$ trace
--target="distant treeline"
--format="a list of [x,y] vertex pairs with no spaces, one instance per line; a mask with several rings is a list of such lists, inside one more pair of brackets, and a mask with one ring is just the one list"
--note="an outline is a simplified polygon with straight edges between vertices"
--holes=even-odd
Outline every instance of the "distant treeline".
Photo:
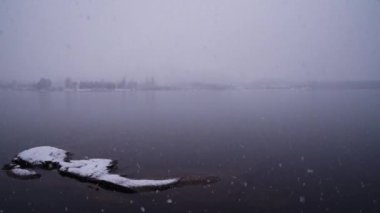
[[252,82],[245,86],[246,89],[380,89],[380,81],[375,80],[371,81],[312,81],[302,82],[280,81],[256,81]]
[[161,85],[157,84],[154,78],[148,78],[144,81],[140,82],[123,79],[115,82],[102,80],[98,81],[77,81],[67,78],[62,82],[54,84],[49,78],[42,78],[35,82],[27,82],[29,83],[15,81],[9,82],[4,82],[0,81],[0,89],[7,90],[27,90],[50,91],[62,91],[66,90],[73,91],[89,90],[94,91],[105,90],[109,91],[118,90],[193,90],[229,90],[238,88],[247,89],[380,89],[380,80],[366,81],[310,81],[302,82],[282,81],[276,80],[256,81],[246,84],[237,86],[229,84],[203,83],[197,82],[166,85]]
[[[70,89],[74,90],[79,89],[102,90],[106,90],[125,89],[137,89],[138,87],[138,82],[134,81],[126,81],[124,78],[123,80],[119,82],[99,81],[80,81],[79,83],[70,79],[71,78],[67,78],[64,85],[65,89]],[[156,86],[155,85],[154,79],[151,79],[144,82],[144,86],[150,85],[152,87]]]
[[380,81],[346,81],[338,82],[340,81],[337,81],[333,82],[309,82],[304,86],[306,87],[314,89],[380,89]]
[[167,85],[161,85],[157,84],[154,78],[148,78],[144,81],[140,82],[129,80],[129,81],[124,78],[121,80],[116,82],[103,80],[97,81],[75,81],[70,78],[66,78],[61,84],[55,85],[50,79],[46,78],[41,78],[36,82],[22,83],[15,81],[4,83],[6,82],[0,82],[0,89],[21,90],[28,90],[51,91],[58,91],[62,90],[75,91],[87,90],[94,91],[101,91],[105,90],[109,91],[118,90],[169,90],[192,89],[215,90],[219,90],[234,89],[235,87],[229,84],[201,83],[196,82],[194,83],[187,83]]
[[15,81],[9,82],[4,82],[0,81],[0,89],[19,90],[44,90],[48,91],[57,90],[110,90],[123,89],[127,90],[148,89],[160,89],[161,87],[156,84],[154,78],[149,78],[142,82],[132,81],[127,81],[125,78],[120,81],[116,82],[100,80],[101,81],[75,81],[70,78],[66,78],[63,83],[55,85],[50,79],[46,78],[42,78],[35,82],[26,82],[28,83]]

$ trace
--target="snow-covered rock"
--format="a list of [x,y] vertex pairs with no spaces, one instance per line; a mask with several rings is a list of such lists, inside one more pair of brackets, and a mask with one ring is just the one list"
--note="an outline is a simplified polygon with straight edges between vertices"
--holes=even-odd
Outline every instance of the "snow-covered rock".
[[35,147],[21,152],[14,158],[10,164],[3,167],[8,170],[8,174],[13,177],[17,177],[22,179],[29,178],[35,178],[41,176],[36,172],[27,168],[40,167],[47,169],[57,169],[63,175],[69,176],[90,182],[96,183],[103,186],[124,191],[132,191],[142,189],[161,189],[159,188],[174,186],[181,179],[177,178],[173,178],[160,180],[148,179],[132,179],[116,174],[111,173],[112,168],[116,165],[116,161],[109,159],[97,159],[75,160],[70,160],[68,151],[48,146],[43,146],[39,147]]
[[105,174],[101,176],[97,179],[107,182],[106,183],[116,184],[115,185],[123,187],[132,189],[145,188],[153,188],[157,187],[159,188],[173,185],[179,182],[180,178],[175,178],[159,180],[145,179],[132,179],[128,178],[115,174]]
[[21,176],[25,176],[36,175],[37,173],[35,171],[26,169],[19,168],[16,168],[9,170],[16,175]]
[[115,165],[115,161],[108,159],[90,159],[86,160],[72,160],[68,162],[61,162],[59,170],[61,172],[69,173],[73,175],[78,175],[76,176],[91,178],[95,179],[109,173],[110,168],[111,168]]
[[68,162],[62,162],[59,171],[64,174],[80,178],[85,178],[93,182],[100,182],[104,184],[113,185],[124,188],[133,189],[139,188],[160,187],[169,186],[178,182],[179,178],[175,178],[160,180],[136,179],[132,179],[121,176],[117,174],[111,174],[110,169],[115,166],[116,162],[112,160],[108,159],[89,159],[87,160],[72,160]]
[[32,168],[57,169],[61,175],[69,176],[84,181],[95,183],[102,187],[114,190],[130,192],[146,190],[152,190],[165,189],[176,186],[193,185],[204,185],[213,183],[219,181],[219,178],[215,177],[193,177],[181,178],[157,179],[131,179],[111,172],[116,165],[116,161],[109,159],[98,159],[74,160],[70,159],[71,154],[64,150],[48,146],[42,146],[40,147],[35,147],[21,152],[8,164],[3,167],[11,177],[15,177],[23,179],[37,178],[41,176],[35,171],[29,169]]
[[12,176],[16,178],[23,179],[33,179],[41,177],[39,176],[41,175],[32,170],[16,167],[8,171],[8,175]]
[[47,146],[39,146],[41,147],[37,147],[26,150],[18,154],[14,160],[17,164],[18,161],[21,164],[29,164],[32,166],[46,166],[51,167],[54,165],[58,165],[68,159],[68,152],[64,150],[53,147]]

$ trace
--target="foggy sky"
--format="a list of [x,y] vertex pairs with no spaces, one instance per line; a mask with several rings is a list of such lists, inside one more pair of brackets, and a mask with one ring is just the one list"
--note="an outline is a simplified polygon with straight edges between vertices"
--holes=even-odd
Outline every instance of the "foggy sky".
[[123,77],[136,80],[142,80],[146,77],[153,77],[162,82],[184,81],[241,82],[263,79],[316,80],[357,80],[380,79],[380,0],[172,0],[120,0],[64,1],[36,0],[21,1],[13,0],[0,0],[0,80],[36,80],[43,76],[55,79],[63,79],[68,76],[78,80],[91,79],[117,80]]

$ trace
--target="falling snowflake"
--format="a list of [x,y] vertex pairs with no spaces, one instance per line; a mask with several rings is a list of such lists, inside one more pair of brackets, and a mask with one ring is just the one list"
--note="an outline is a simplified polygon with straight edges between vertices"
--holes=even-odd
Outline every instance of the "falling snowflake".
[[306,200],[304,196],[300,196],[299,199],[300,204],[301,203],[305,203]]

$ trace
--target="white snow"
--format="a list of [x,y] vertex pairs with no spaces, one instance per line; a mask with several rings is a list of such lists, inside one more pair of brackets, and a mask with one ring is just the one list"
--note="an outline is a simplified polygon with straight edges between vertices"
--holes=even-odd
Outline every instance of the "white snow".
[[[126,188],[136,189],[137,188],[167,186],[173,184],[179,181],[179,178],[175,178],[159,180],[149,179],[132,179],[121,176],[117,174],[110,174],[110,168],[114,165],[114,161],[110,159],[97,159],[75,160],[65,161],[68,156],[68,152],[64,150],[48,146],[40,146],[42,147],[37,147],[26,150],[18,154],[16,158],[23,160],[35,166],[39,166],[49,162],[58,164],[59,171],[71,174],[77,176],[97,181],[102,181],[120,186]],[[37,173],[31,170],[23,169],[18,165],[17,165],[11,170],[15,175],[22,176],[36,175]]]
[[300,196],[299,199],[300,204],[301,203],[305,203],[306,200],[304,196]]
[[67,156],[67,151],[53,147],[47,146],[39,146],[41,147],[37,147],[26,150],[22,152],[17,155],[18,158],[31,164],[36,166],[41,165],[44,163],[50,162],[57,163],[63,162],[64,160]]
[[86,160],[72,160],[68,162],[60,162],[61,168],[58,170],[62,171],[77,175],[83,177],[94,178],[94,179],[98,178],[103,175],[108,174],[109,170],[109,167],[111,167],[113,161],[109,159],[90,159]]
[[129,188],[135,188],[150,187],[154,187],[167,186],[175,183],[179,181],[179,179],[177,178],[159,180],[145,179],[132,179],[120,176],[121,175],[113,174],[107,174],[100,176],[98,179],[124,187]]
[[13,174],[18,176],[25,177],[37,175],[37,172],[31,170],[19,168],[14,168],[10,170]]
[[61,162],[61,166],[60,171],[67,172],[81,177],[90,178],[96,180],[103,181],[124,187],[128,188],[149,187],[156,186],[156,187],[169,185],[175,183],[180,179],[176,178],[160,180],[151,180],[141,179],[139,180],[123,177],[117,174],[110,174],[109,169],[112,165],[113,160],[107,159],[89,159],[87,160],[72,160],[69,162]]

